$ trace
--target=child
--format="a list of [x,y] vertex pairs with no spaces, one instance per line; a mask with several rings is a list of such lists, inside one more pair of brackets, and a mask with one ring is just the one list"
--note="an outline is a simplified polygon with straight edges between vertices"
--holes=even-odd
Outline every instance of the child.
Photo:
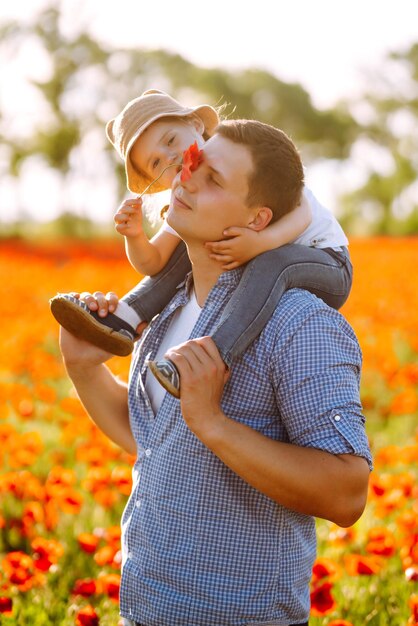
[[[219,325],[212,337],[228,367],[261,332],[285,290],[296,287],[305,288],[319,296],[332,307],[339,308],[345,302],[351,288],[352,270],[347,249],[347,238],[331,212],[321,206],[311,192],[305,187],[301,203],[263,231],[257,233],[248,229],[230,228],[224,233],[226,240],[207,243],[208,253],[223,264],[223,269],[232,269],[248,261],[239,286],[224,311]],[[132,265],[140,272],[150,275],[120,300],[115,311],[101,318],[97,312],[97,302],[87,304],[68,294],[61,294],[51,300],[51,310],[60,324],[75,335],[114,354],[127,355],[132,351],[138,325],[142,322],[148,322],[168,304],[180,283],[191,269],[185,248],[175,231],[165,223],[150,241],[142,230],[141,198],[127,199],[115,215],[116,230],[124,235],[127,255]],[[151,89],[127,104],[121,113],[106,125],[107,136],[125,162],[128,190],[138,194],[168,189],[180,167],[183,153],[194,141],[201,148],[206,138],[212,134],[219,120],[216,110],[209,106],[185,107],[165,93]],[[151,370],[165,388],[176,397],[180,397],[180,382],[177,370],[169,360],[149,364]]]

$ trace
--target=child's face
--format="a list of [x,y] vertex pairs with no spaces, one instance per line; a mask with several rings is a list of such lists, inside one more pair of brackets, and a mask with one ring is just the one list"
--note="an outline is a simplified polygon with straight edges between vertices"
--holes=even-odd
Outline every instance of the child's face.
[[[181,164],[183,152],[196,141],[201,149],[204,143],[203,134],[203,123],[199,128],[199,123],[192,120],[166,120],[162,119],[155,122],[148,127],[137,140],[131,150],[130,155],[131,162],[138,171],[143,173],[151,180],[157,178],[164,168],[173,163]],[[175,166],[167,169],[158,181],[169,190],[178,170]]]

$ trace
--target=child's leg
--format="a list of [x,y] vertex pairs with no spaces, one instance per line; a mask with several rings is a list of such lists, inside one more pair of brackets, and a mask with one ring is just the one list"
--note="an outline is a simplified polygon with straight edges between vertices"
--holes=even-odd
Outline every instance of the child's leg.
[[166,266],[157,274],[151,277],[146,277],[139,283],[128,293],[122,297],[120,301],[131,307],[137,314],[141,321],[145,321],[149,322],[156,314],[160,313],[176,293],[176,289],[179,283],[183,281],[187,274],[191,270],[191,266],[186,247],[183,241],[181,241],[170,258]]
[[89,342],[113,354],[125,356],[131,353],[137,336],[136,329],[140,322],[149,321],[164,308],[174,295],[178,284],[184,279],[191,267],[184,243],[180,242],[166,266],[160,273],[153,277],[147,277],[133,290],[121,299],[115,313],[110,313],[104,317],[100,317],[97,312],[90,310],[86,304],[71,294],[60,294],[51,299],[50,304],[52,313],[61,326],[79,338]]
[[[340,308],[347,298],[352,284],[352,268],[347,249],[338,252],[328,249],[316,249],[294,244],[289,244],[260,255],[252,260],[246,267],[238,287],[225,308],[219,324],[212,337],[225,363],[230,366],[233,360],[243,352],[261,332],[273,313],[284,291],[296,287],[307,289],[317,295],[334,308]],[[176,367],[170,360],[163,360],[149,362],[150,369],[166,390],[176,397],[180,398],[180,378]]]
[[226,306],[219,324],[212,336],[226,364],[230,366],[233,359],[242,354],[260,333],[270,318],[285,290],[298,287],[306,289],[324,300],[327,304],[336,309],[340,308],[348,297],[352,281],[352,268],[347,249],[339,252],[329,249],[318,249],[295,244],[289,244],[260,255],[247,264],[240,282],[234,294]]

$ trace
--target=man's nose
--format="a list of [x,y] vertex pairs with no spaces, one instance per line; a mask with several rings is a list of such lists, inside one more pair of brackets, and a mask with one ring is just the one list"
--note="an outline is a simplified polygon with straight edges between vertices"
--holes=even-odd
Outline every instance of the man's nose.
[[190,172],[190,176],[191,177],[186,180],[182,180],[181,184],[182,184],[189,193],[194,193],[198,190],[199,186],[199,171],[198,169]]

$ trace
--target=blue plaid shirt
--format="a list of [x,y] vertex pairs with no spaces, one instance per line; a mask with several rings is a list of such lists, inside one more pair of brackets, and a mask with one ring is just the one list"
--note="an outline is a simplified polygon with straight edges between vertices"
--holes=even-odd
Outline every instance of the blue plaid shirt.
[[[131,426],[139,450],[133,473],[133,488],[122,519],[124,559],[121,588],[121,614],[132,621],[149,626],[256,626],[286,625],[307,621],[309,613],[309,584],[316,551],[315,519],[281,506],[246,483],[217,458],[187,427],[181,415],[179,401],[167,393],[158,412],[155,416],[144,388],[148,359],[153,359],[177,307],[184,305],[188,299],[187,285],[183,285],[166,309],[151,323],[132,360],[129,395]],[[361,456],[371,461],[359,396],[361,353],[353,331],[341,315],[307,292],[295,289],[285,293],[267,326],[245,354],[234,362],[222,400],[222,407],[225,414],[276,440],[323,449],[335,454],[348,453]],[[210,293],[190,338],[211,334],[241,275],[240,269],[222,274]]]

